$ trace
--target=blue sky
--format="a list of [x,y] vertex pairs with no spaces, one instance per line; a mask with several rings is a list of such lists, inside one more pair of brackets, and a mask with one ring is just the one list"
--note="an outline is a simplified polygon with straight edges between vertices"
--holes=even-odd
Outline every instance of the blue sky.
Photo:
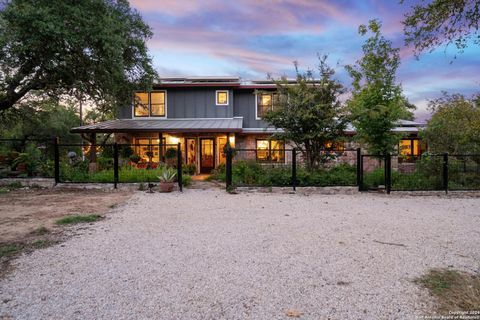
[[339,0],[335,1],[319,0],[238,0],[234,1],[218,0],[189,1],[177,0],[131,0],[131,5],[141,13],[144,19],[152,28],[154,35],[148,44],[156,68],[161,76],[188,76],[225,75],[240,76],[245,79],[265,79],[267,74],[292,76],[294,72],[293,61],[297,61],[302,69],[315,68],[318,62],[317,54],[328,54],[330,65],[336,66],[337,76],[346,86],[351,84],[343,65],[354,63],[362,54],[361,47],[364,39],[357,34],[358,25],[374,18],[383,21],[383,34],[401,49],[402,63],[398,71],[397,77],[410,101],[419,107],[415,114],[419,120],[429,117],[426,108],[428,100],[439,96],[444,91],[469,95],[480,91],[480,47],[472,45],[455,59],[456,49],[441,47],[431,53],[423,53],[418,61],[414,56],[411,49],[405,47],[401,22],[403,15],[415,1],[407,0],[403,5],[397,0]]

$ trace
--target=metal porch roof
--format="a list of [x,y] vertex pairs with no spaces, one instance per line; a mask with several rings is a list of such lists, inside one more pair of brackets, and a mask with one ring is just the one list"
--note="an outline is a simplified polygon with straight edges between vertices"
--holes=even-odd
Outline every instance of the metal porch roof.
[[147,131],[164,132],[174,132],[178,131],[187,132],[242,132],[243,117],[233,117],[235,118],[200,119],[121,119],[102,122],[90,125],[72,128],[71,133],[92,133],[96,132],[101,133],[128,132],[143,132]]

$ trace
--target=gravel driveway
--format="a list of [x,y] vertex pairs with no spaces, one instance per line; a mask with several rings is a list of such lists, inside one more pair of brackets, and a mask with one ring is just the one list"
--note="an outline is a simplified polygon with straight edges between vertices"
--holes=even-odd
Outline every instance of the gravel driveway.
[[107,219],[80,231],[79,235],[60,245],[40,250],[20,258],[15,263],[16,270],[0,283],[0,318],[27,319],[281,319],[300,314],[302,319],[404,319],[428,313],[433,304],[426,293],[410,281],[433,267],[450,267],[471,272],[480,270],[480,198],[407,197],[364,194],[360,195],[241,194],[231,195],[219,190],[187,190],[182,194],[151,194],[138,192],[125,204],[111,211]]

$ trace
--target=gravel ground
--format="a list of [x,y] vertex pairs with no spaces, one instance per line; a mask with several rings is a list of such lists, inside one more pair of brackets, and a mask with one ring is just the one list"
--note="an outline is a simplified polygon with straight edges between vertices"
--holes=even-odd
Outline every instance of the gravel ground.
[[20,257],[15,263],[16,270],[0,283],[0,318],[27,319],[283,319],[300,313],[302,319],[406,319],[431,313],[432,303],[426,292],[410,281],[433,267],[448,267],[472,272],[480,270],[480,219],[480,198],[404,197],[366,194],[358,195],[322,195],[266,194],[254,193],[230,195],[218,190],[187,190],[182,194],[151,194],[138,192],[125,204],[111,211],[107,219],[77,231],[81,234],[64,243]]

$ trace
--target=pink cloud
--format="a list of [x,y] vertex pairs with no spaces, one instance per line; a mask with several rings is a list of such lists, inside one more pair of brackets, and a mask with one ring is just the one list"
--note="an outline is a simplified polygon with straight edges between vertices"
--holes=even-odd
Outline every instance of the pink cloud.
[[[181,16],[191,14],[203,10],[208,9],[208,2],[200,1],[167,0],[160,1],[156,0],[130,0],[131,6],[145,13],[164,13],[177,16]],[[214,0],[209,3],[213,4]]]
[[327,19],[336,20],[349,25],[357,25],[364,21],[357,13],[353,14],[337,4],[333,4],[322,1],[298,0],[279,0],[275,1],[255,0],[242,0],[233,2],[216,0],[200,1],[165,0],[161,2],[154,0],[132,0],[130,4],[145,14],[156,13],[168,14],[178,19],[191,17],[190,22],[200,19],[203,15],[212,16],[211,21],[205,21],[206,28],[213,21],[222,21],[222,28],[235,28],[236,32],[278,33],[305,32],[321,32],[325,30]]
[[[170,50],[191,53],[201,53],[235,62],[257,72],[265,73],[271,73],[276,70],[291,66],[293,62],[293,57],[288,57],[250,50],[234,45],[234,43],[222,43],[219,46],[219,37],[203,31],[204,36],[199,44],[188,40],[179,42],[168,38],[164,39],[156,38],[149,42],[149,47],[153,49],[162,49],[167,48]],[[178,32],[184,35],[184,39],[197,36],[192,34],[185,35],[184,32]]]

